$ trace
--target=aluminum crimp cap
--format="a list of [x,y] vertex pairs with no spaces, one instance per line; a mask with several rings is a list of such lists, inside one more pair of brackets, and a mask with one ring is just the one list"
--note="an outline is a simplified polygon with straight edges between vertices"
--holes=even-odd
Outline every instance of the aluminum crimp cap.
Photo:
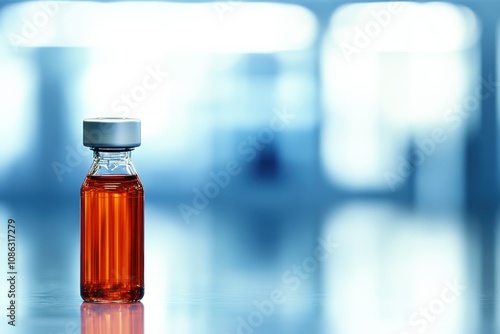
[[83,143],[85,147],[100,148],[132,148],[140,146],[141,142],[141,122],[139,119],[131,118],[105,117],[101,118],[88,118],[83,120]]

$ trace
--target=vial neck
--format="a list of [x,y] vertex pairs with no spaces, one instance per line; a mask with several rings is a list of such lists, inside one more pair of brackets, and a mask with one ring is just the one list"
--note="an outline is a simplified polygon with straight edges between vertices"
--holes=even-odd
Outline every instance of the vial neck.
[[131,150],[124,150],[116,151],[106,150],[102,150],[94,149],[93,152],[94,159],[97,159],[101,161],[106,161],[111,160],[118,161],[129,162],[131,158]]
[[91,175],[136,175],[137,173],[132,163],[131,156],[131,150],[110,150],[94,149],[94,160],[89,173]]

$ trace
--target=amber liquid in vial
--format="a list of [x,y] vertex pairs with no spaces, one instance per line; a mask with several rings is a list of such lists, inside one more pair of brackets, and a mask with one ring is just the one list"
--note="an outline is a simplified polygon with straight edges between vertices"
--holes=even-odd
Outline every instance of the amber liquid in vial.
[[107,175],[91,176],[87,175],[81,189],[81,296],[85,301],[100,302],[131,302],[140,300],[144,294],[144,216],[143,212],[144,200],[144,193],[142,184],[137,175]]

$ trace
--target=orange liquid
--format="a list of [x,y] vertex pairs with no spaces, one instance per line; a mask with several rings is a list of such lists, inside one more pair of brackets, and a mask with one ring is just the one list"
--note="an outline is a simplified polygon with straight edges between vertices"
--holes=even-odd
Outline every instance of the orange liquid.
[[107,175],[103,176],[87,176],[81,188],[81,295],[84,301],[103,302],[130,302],[140,300],[144,294],[144,193],[142,183],[136,175]]

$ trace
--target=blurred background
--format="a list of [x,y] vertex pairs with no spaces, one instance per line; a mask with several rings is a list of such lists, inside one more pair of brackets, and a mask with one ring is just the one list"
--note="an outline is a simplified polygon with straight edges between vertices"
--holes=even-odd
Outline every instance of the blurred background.
[[[226,1],[208,2],[0,1],[0,154],[0,257],[1,277],[7,277],[7,219],[16,219],[18,268],[17,327],[7,325],[7,280],[0,278],[1,333],[285,333],[396,334],[431,333],[496,333],[499,324],[497,258],[497,196],[499,191],[497,79],[499,3],[487,1],[407,2],[295,1],[270,2]],[[79,294],[79,189],[92,160],[92,152],[82,146],[82,118],[104,116],[141,118],[143,144],[133,152],[133,160],[146,189],[146,295],[141,304],[103,306],[82,304]]]

